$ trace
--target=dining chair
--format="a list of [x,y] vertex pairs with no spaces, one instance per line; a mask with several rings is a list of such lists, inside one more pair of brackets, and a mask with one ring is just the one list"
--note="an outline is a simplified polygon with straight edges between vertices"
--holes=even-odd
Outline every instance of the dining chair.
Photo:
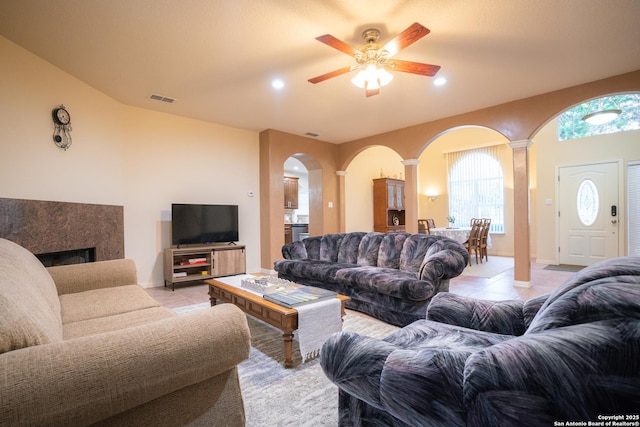
[[425,221],[427,221],[428,229],[435,228],[436,228],[436,226],[433,218],[429,218]]
[[472,223],[471,229],[469,235],[468,240],[463,244],[467,250],[469,254],[469,265],[471,265],[471,260],[472,250],[475,254],[476,262],[478,265],[479,247],[480,231],[482,227],[480,221],[475,221],[477,222]]
[[480,253],[480,262],[482,263],[483,256],[487,262],[488,261],[488,257],[487,244],[489,231],[491,222],[491,218],[483,218],[482,227],[479,234],[478,245]]
[[418,233],[423,234],[430,234],[429,226],[428,225],[428,221],[425,219],[418,219]]

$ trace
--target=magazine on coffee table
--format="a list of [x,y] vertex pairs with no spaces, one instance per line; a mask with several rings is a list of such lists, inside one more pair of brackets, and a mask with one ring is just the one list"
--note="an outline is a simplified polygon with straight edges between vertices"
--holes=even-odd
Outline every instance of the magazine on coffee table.
[[319,301],[328,298],[334,298],[338,295],[336,292],[309,286],[302,286],[291,289],[284,289],[264,294],[263,298],[267,300],[286,307],[291,308],[305,304]]

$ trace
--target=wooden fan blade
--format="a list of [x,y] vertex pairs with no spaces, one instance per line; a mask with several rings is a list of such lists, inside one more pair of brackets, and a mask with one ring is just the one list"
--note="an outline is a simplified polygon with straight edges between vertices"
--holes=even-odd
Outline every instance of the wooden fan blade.
[[366,97],[368,97],[376,95],[380,93],[380,89],[370,90],[367,89],[365,92],[366,93]]
[[417,22],[410,26],[396,37],[383,46],[383,49],[388,51],[389,53],[388,57],[391,57],[401,50],[407,47],[428,34],[431,31]]
[[385,63],[389,65],[394,64],[394,66],[390,68],[391,70],[409,73],[422,75],[432,77],[438,72],[441,67],[437,65],[433,65],[409,61],[398,60],[394,59]]
[[353,47],[342,41],[329,34],[328,34],[317,37],[315,39],[344,53],[351,56],[355,56],[359,51]]
[[346,73],[352,71],[352,66],[348,66],[343,68],[332,71],[328,73],[323,74],[307,80],[310,81],[308,82],[315,84]]

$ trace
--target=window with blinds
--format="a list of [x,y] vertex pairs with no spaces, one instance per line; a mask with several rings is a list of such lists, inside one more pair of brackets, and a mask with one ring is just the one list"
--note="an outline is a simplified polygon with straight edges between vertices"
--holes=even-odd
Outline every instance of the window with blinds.
[[504,145],[497,145],[470,150],[448,153],[446,154],[449,173],[448,180],[449,216],[455,217],[457,226],[469,226],[471,218],[492,218],[490,230],[493,233],[504,233],[504,189],[502,168],[499,160],[505,147]]
[[640,162],[634,162],[628,164],[627,175],[627,213],[628,235],[628,249],[627,254],[630,256],[640,256],[640,184]]

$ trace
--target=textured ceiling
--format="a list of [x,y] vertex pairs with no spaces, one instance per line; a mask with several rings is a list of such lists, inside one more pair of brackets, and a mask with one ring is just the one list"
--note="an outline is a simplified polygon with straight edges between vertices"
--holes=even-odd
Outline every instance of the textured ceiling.
[[[272,128],[295,134],[316,133],[321,140],[340,143],[640,69],[640,0],[341,0],[105,0],[0,0],[0,34],[124,104],[175,114],[254,131]],[[417,20],[432,32],[394,57],[443,66],[438,74],[449,79],[445,87],[434,87],[433,79],[399,72],[380,95],[368,98],[350,82],[353,72],[313,86],[306,79],[356,63],[352,58],[315,40],[317,36],[328,33],[356,47],[362,45],[361,32],[373,26],[382,32],[380,42],[385,43]],[[147,99],[151,93],[176,98],[172,105]],[[278,77],[287,84],[278,92],[270,87],[271,79]]]

